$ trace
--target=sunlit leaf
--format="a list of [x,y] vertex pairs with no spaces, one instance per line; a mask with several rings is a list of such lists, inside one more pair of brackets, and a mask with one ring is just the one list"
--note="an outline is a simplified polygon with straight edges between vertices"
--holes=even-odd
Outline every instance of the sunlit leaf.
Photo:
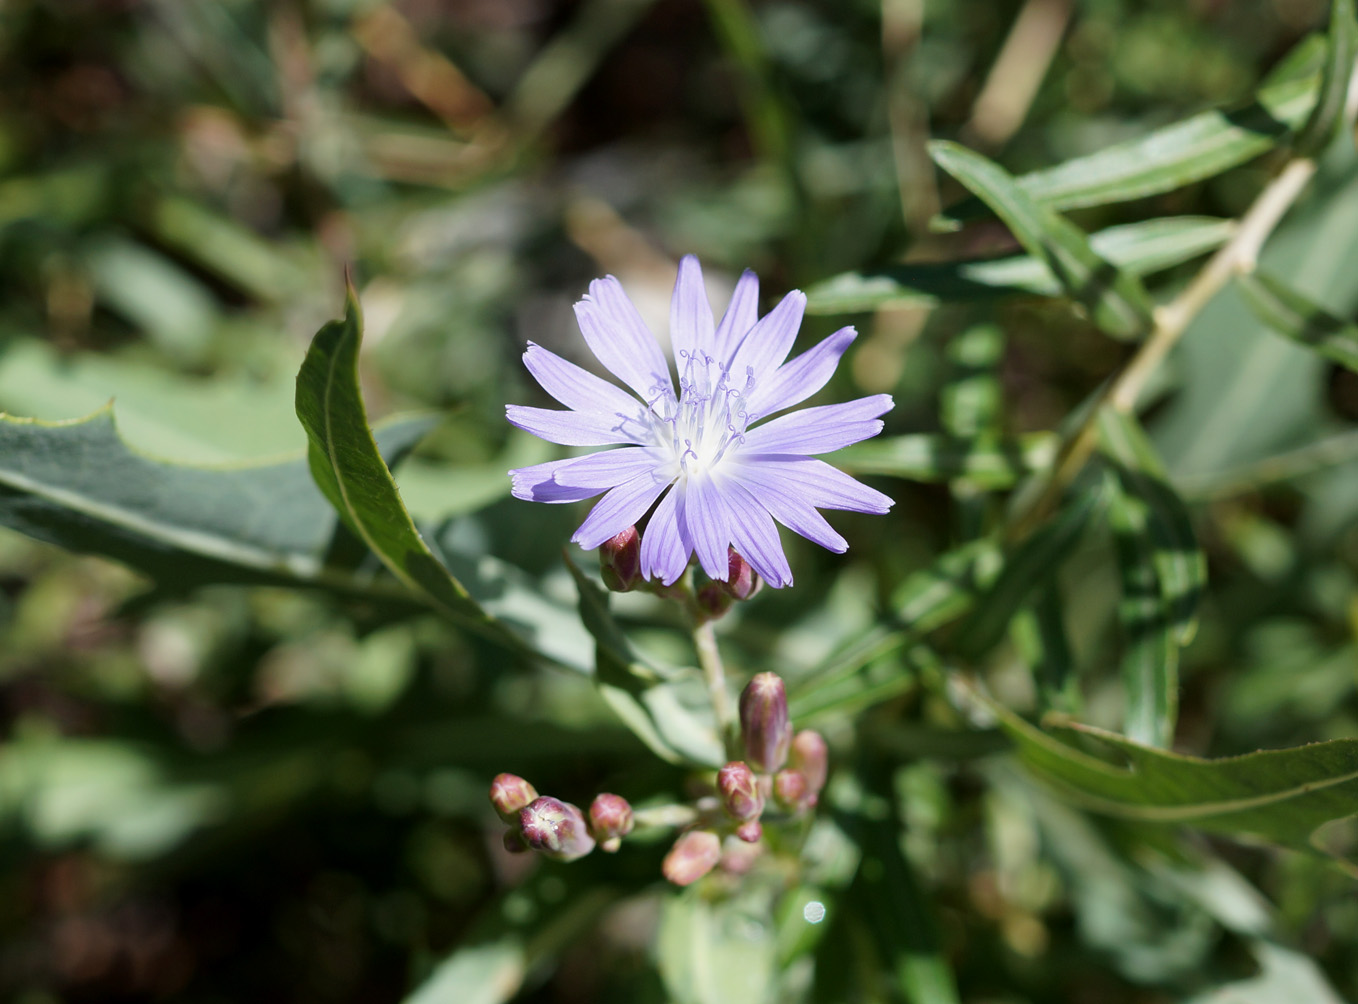
[[998,164],[958,144],[936,140],[928,146],[934,160],[980,198],[1001,218],[1029,254],[1040,260],[1057,279],[1065,295],[1087,307],[1095,324],[1108,335],[1124,339],[1137,339],[1149,329],[1151,304],[1141,280],[1131,273],[1119,269],[1092,248],[1086,235],[1079,228],[1027,193]]
[[1275,331],[1293,341],[1311,348],[1318,354],[1352,370],[1358,371],[1358,325],[1341,320],[1279,280],[1267,274],[1256,271],[1239,277],[1237,281],[1247,303],[1261,321]]

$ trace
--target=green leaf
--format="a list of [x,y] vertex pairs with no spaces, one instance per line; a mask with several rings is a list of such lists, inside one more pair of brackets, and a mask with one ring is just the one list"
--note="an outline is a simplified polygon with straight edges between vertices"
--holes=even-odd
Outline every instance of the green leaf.
[[1345,105],[1358,53],[1358,22],[1355,18],[1354,0],[1332,0],[1326,59],[1323,67],[1318,99],[1295,141],[1294,146],[1298,155],[1309,156],[1319,152],[1330,143],[1345,117]]
[[[313,585],[402,602],[411,600],[391,582],[358,583],[348,573],[327,568],[324,559],[338,522],[300,457],[260,464],[212,468],[167,463],[135,453],[119,438],[111,405],[84,419],[52,423],[0,416],[0,524],[74,551],[99,554],[125,563],[170,586],[181,587],[213,582]],[[393,425],[378,433],[390,452],[402,450],[430,429],[431,419],[423,417]]]
[[678,1004],[764,1004],[772,1000],[776,971],[776,942],[767,919],[767,906],[751,894],[708,901],[692,891],[667,896],[662,903],[656,946],[659,968],[669,999]]
[[1116,545],[1122,592],[1118,610],[1126,645],[1120,665],[1125,698],[1124,730],[1131,739],[1148,745],[1167,747],[1172,742],[1177,715],[1179,650],[1169,613],[1162,601],[1163,590],[1156,562],[1157,546],[1152,537],[1150,508],[1119,476],[1112,477],[1108,515]]
[[[1173,190],[1223,172],[1263,154],[1285,140],[1290,132],[1302,126],[1316,104],[1320,81],[1314,76],[1283,81],[1260,91],[1252,103],[1235,111],[1212,110],[1090,155],[1021,176],[1015,180],[1026,195],[1056,211],[1127,201]],[[980,199],[969,199],[950,208],[931,223],[937,229],[950,230],[989,214]]]
[[596,683],[601,695],[627,727],[655,753],[667,762],[698,764],[718,768],[726,759],[724,746],[712,722],[706,694],[695,673],[688,678],[670,679],[659,670],[645,664],[637,657],[608,607],[608,592],[583,574],[568,557],[566,563],[579,591],[581,620],[596,642]]
[[362,319],[356,293],[349,286],[344,319],[324,324],[313,340],[297,378],[296,412],[309,438],[308,462],[317,485],[346,523],[402,584],[451,618],[518,648],[522,642],[489,616],[427,546],[404,507],[392,475],[382,459],[368,425],[358,380],[358,352],[361,340]]
[[867,780],[868,789],[854,827],[863,856],[847,899],[866,918],[901,996],[912,1004],[955,1004],[960,1000],[952,972],[943,955],[932,908],[910,862],[901,851],[902,824],[898,816],[890,772],[878,767]]
[[1019,612],[1011,623],[1010,635],[1022,661],[1031,668],[1038,692],[1040,708],[1073,713],[1079,707],[1079,694],[1069,638],[1065,627],[1063,598],[1057,582],[1053,581],[1040,591],[1030,607]]
[[[1222,834],[1260,837],[1293,849],[1318,851],[1312,835],[1323,823],[1352,816],[1358,809],[1358,739],[1340,739],[1219,759],[1203,759],[1146,746],[1109,731],[1074,723],[1053,724],[1052,731],[1037,728],[1003,706],[971,690],[972,698],[991,712],[1016,745],[1018,758],[1024,766],[1065,798],[1093,812],[1145,823],[1187,825]],[[1081,740],[1107,753],[1106,760],[1072,744]]]
[[1260,320],[1278,333],[1351,370],[1358,371],[1358,326],[1339,319],[1274,277],[1257,271],[1239,276],[1237,282],[1246,302]]
[[945,552],[930,566],[909,575],[894,592],[891,601],[894,619],[908,630],[923,635],[957,618],[970,609],[980,591],[992,582],[1002,560],[998,547],[992,539],[980,539]]
[[878,474],[931,483],[963,479],[983,488],[996,489],[1009,487],[1026,474],[1049,467],[1055,457],[1056,437],[1049,433],[1033,433],[1011,440],[995,442],[985,438],[963,440],[944,435],[919,433],[871,440],[842,450],[835,455],[836,466],[854,474]]
[[1003,220],[1028,253],[1039,259],[1059,281],[1067,296],[1087,307],[1095,324],[1112,337],[1129,340],[1141,337],[1150,327],[1151,302],[1139,278],[1114,266],[1092,248],[1085,234],[1076,226],[1027,194],[1001,166],[958,144],[935,140],[928,147],[935,162],[979,197]]
[[[808,291],[808,312],[826,314],[873,310],[883,306],[932,305],[949,301],[978,301],[1018,295],[1060,296],[1063,288],[1058,276],[1039,256],[1024,255],[999,258],[892,265],[873,270],[849,272],[815,284]],[[1143,277],[1196,258],[1222,245],[1234,231],[1234,221],[1192,216],[1163,218],[1108,228],[1088,236],[1092,251],[1122,271]]]
[[1149,541],[1153,549],[1153,568],[1159,583],[1161,606],[1179,645],[1188,645],[1196,634],[1198,605],[1206,585],[1207,571],[1206,557],[1199,546],[1187,506],[1170,485],[1160,459],[1145,433],[1133,416],[1106,407],[1099,415],[1098,425],[1102,448],[1118,465],[1122,491],[1144,508]]
[[1074,549],[1091,518],[1106,502],[1106,491],[1101,487],[1086,492],[1049,522],[1034,532],[1006,557],[999,574],[976,600],[972,612],[956,629],[956,649],[966,658],[975,659],[991,649],[1002,637],[1013,617],[1039,586],[1053,580],[1061,564]]

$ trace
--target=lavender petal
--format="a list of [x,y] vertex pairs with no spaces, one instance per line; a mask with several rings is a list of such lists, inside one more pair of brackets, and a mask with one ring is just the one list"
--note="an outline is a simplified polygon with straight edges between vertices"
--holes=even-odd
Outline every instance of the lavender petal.
[[517,405],[507,405],[505,414],[510,423],[545,440],[562,445],[579,446],[590,446],[646,443],[646,429],[637,416],[603,412],[562,411]]
[[773,475],[795,491],[814,507],[877,514],[887,513],[894,503],[890,497],[865,485],[822,461],[807,456],[742,454],[741,462],[749,466],[766,466]]
[[578,411],[603,411],[642,415],[642,406],[638,401],[616,386],[542,347],[530,342],[523,356],[525,366],[548,394],[568,408]]
[[708,472],[699,470],[690,475],[686,485],[684,513],[688,532],[704,572],[713,580],[725,581],[729,574],[728,546],[731,538],[730,516],[721,492]]
[[729,361],[740,342],[757,321],[759,282],[757,275],[747,268],[742,274],[735,287],[729,304],[715,332],[715,348],[717,357],[723,361]]
[[571,539],[585,550],[592,550],[631,525],[635,524],[669,483],[654,476],[649,471],[609,490],[594,507]]
[[800,535],[836,553],[847,551],[847,543],[809,503],[778,477],[778,472],[769,465],[739,463],[732,467],[731,478],[744,488],[779,522]]
[[780,367],[768,378],[759,382],[747,399],[747,407],[752,415],[763,417],[799,404],[824,387],[834,373],[843,354],[856,337],[856,330],[851,326],[840,329],[813,347]]
[[508,471],[512,482],[511,492],[514,497],[529,501],[552,503],[564,503],[580,501],[600,493],[604,487],[568,487],[558,484],[554,479],[555,472],[562,467],[574,463],[576,458],[562,459]]
[[707,296],[698,259],[692,255],[686,255],[681,259],[671,302],[670,319],[670,339],[675,360],[682,375],[685,360],[696,354],[712,355],[715,346],[714,323],[711,309]]
[[833,451],[879,434],[884,424],[876,417],[891,409],[893,401],[889,395],[881,394],[845,403],[808,408],[777,418],[746,433],[741,453],[760,454],[798,454],[809,455]]
[[730,369],[738,381],[750,369],[757,379],[773,371],[784,361],[794,342],[804,313],[806,298],[802,292],[795,290],[786,295],[781,302],[750,329],[734,353]]
[[591,282],[589,295],[574,306],[581,331],[590,349],[606,368],[630,387],[644,400],[650,401],[662,388],[673,388],[667,364],[657,341],[616,279],[611,276]]
[[559,485],[574,489],[593,489],[593,493],[620,485],[644,473],[657,470],[664,462],[653,450],[643,447],[624,447],[616,450],[609,450],[570,460],[556,469],[555,480]]
[[659,579],[664,585],[670,585],[677,581],[687,566],[692,549],[683,532],[682,506],[684,489],[676,484],[661,500],[651,517],[642,538],[641,555],[641,568],[643,577]]
[[768,510],[755,499],[746,488],[734,481],[722,485],[723,497],[730,508],[732,544],[771,588],[779,588],[792,585],[793,576],[779,537],[776,525]]

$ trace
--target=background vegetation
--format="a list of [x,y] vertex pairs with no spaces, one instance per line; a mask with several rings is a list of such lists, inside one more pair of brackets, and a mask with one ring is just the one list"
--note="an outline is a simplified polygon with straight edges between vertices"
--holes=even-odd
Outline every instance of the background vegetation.
[[[0,421],[0,428],[0,893],[0,996],[17,1001],[499,1001],[1326,1002],[1358,997],[1358,911],[1348,859],[1358,781],[1358,448],[1357,307],[1358,155],[1341,113],[1355,51],[1352,4],[1302,0],[850,0],[9,0],[0,11],[0,410],[24,418],[94,418],[68,426]],[[745,603],[719,626],[734,677],[772,668],[789,680],[795,717],[830,737],[834,777],[800,864],[676,893],[660,880],[661,837],[567,866],[503,854],[486,787],[504,769],[574,802],[611,789],[639,803],[672,801],[693,784],[692,750],[648,749],[613,709],[645,695],[625,656],[598,670],[561,550],[580,512],[508,500],[506,470],[556,455],[503,422],[505,402],[542,403],[517,358],[529,338],[581,359],[570,306],[594,276],[615,273],[662,330],[676,258],[699,253],[719,304],[742,267],[759,270],[767,300],[797,286],[813,300],[800,345],[854,322],[861,335],[826,398],[893,392],[885,437],[842,458],[898,502],[889,517],[835,516],[852,549],[839,557],[788,539],[798,585]],[[416,546],[398,533],[369,552],[350,531],[391,501],[379,493],[339,519],[313,482],[293,393],[313,333],[344,311],[347,266],[367,317],[358,381],[339,382],[346,417],[373,417],[411,515],[474,602],[433,572],[403,582],[379,562]],[[665,608],[628,596],[614,611],[645,660],[686,667],[694,656]]]

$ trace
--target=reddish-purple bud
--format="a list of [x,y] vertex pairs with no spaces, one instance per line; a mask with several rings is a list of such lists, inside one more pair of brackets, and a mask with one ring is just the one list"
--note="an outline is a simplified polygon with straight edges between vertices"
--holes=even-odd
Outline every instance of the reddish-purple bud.
[[526,852],[530,849],[522,832],[518,828],[505,831],[503,838],[503,845],[506,851],[512,854],[517,854]]
[[733,602],[731,595],[725,589],[725,583],[710,582],[697,589],[696,600],[699,609],[706,620],[716,620],[723,616],[729,609]]
[[717,786],[727,812],[738,821],[756,820],[762,812],[764,805],[764,798],[755,774],[744,761],[732,761],[723,766],[718,773]]
[[601,567],[601,576],[608,589],[619,592],[627,592],[637,587],[642,582],[640,556],[640,535],[633,525],[603,543],[599,548]]
[[584,856],[594,849],[595,841],[590,834],[583,814],[578,807],[549,796],[538,798],[521,810],[519,817],[521,831],[529,847],[557,860],[570,861]]
[[749,843],[758,843],[762,837],[762,824],[757,820],[751,820],[744,823],[735,830],[735,835],[742,841]]
[[600,845],[601,850],[612,853],[617,850],[623,837],[630,833],[634,825],[633,812],[627,800],[615,794],[601,793],[594,800],[591,806],[589,815],[591,832]]
[[663,861],[662,872],[669,881],[680,886],[686,886],[696,881],[713,869],[721,858],[721,841],[717,834],[708,830],[691,830],[680,836]]
[[538,794],[532,785],[521,777],[507,773],[501,773],[494,778],[490,787],[490,800],[500,818],[507,823],[517,825],[520,811],[538,798]]
[[748,762],[758,772],[772,772],[781,768],[787,759],[791,738],[787,701],[784,683],[776,673],[767,672],[756,675],[747,685],[741,695],[739,705],[739,716]]
[[728,548],[728,578],[722,585],[726,592],[735,600],[748,600],[758,592],[762,585],[762,580],[746,559],[732,548]]
[[819,733],[812,730],[801,730],[793,738],[790,753],[790,766],[804,776],[806,783],[808,804],[814,805],[818,799],[818,795],[825,785],[828,772],[828,748],[825,740]]
[[789,769],[777,771],[773,780],[773,797],[778,804],[789,811],[795,811],[801,808],[805,802],[808,792],[807,780],[800,771]]

